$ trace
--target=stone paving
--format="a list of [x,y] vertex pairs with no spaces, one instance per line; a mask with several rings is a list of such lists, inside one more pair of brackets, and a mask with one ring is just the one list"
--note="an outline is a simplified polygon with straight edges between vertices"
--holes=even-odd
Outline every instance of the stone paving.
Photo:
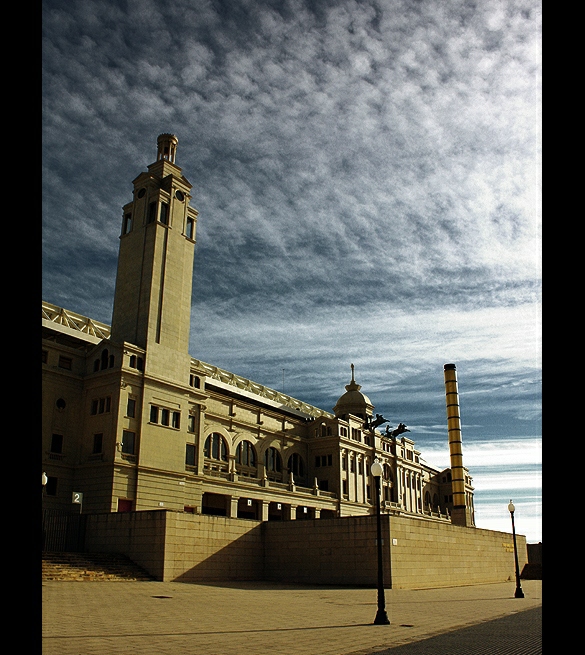
[[[533,644],[540,641],[540,619],[526,612],[542,606],[542,581],[525,579],[522,583],[525,598],[514,598],[515,582],[420,590],[385,590],[387,611],[391,625],[373,625],[377,607],[376,590],[371,588],[349,588],[275,584],[256,582],[244,583],[188,584],[172,582],[109,582],[49,581],[42,584],[42,654],[48,655],[244,655],[372,655],[390,652],[403,653],[401,647],[416,642],[419,648],[427,647],[434,639],[451,637],[451,645],[444,648],[435,642],[435,650],[404,650],[404,654],[425,653],[475,655],[469,648],[470,639],[487,648],[486,636],[475,637],[462,629],[474,626],[505,636],[494,620],[506,617],[516,626],[522,617]],[[483,649],[477,654],[538,655],[538,650],[489,650]],[[458,635],[467,640],[464,650],[455,650],[453,644]],[[506,634],[516,633],[513,626]]]

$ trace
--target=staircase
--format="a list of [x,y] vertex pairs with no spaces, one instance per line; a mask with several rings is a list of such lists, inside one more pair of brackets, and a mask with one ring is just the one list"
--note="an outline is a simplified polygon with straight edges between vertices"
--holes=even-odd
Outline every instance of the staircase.
[[42,581],[151,581],[155,579],[134,562],[124,555],[116,553],[88,553],[66,552],[42,552]]

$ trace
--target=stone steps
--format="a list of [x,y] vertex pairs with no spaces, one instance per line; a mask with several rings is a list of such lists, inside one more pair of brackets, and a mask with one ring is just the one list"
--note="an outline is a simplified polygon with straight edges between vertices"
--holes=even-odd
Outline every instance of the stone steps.
[[44,552],[42,556],[42,581],[62,580],[91,581],[149,581],[154,579],[147,572],[126,556],[116,553],[80,553],[60,552],[56,553]]

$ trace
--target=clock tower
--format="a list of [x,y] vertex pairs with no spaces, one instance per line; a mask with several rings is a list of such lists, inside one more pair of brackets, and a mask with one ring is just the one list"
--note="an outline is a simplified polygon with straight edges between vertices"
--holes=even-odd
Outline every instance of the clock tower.
[[133,200],[124,206],[112,321],[111,340],[118,343],[127,342],[145,350],[144,372],[161,379],[188,381],[190,359],[189,352],[190,318],[193,264],[196,226],[198,211],[189,206],[192,186],[175,163],[178,140],[173,134],[161,134],[157,140],[157,160],[133,180]]

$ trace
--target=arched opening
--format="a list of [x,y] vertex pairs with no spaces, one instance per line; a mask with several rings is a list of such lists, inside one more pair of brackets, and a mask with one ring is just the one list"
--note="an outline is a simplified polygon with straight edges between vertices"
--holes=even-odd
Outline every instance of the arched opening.
[[265,469],[267,478],[276,481],[282,481],[282,461],[281,456],[277,449],[273,447],[270,447],[265,451],[264,458]]
[[236,449],[236,470],[238,475],[246,477],[257,477],[257,460],[256,451],[252,443],[246,440],[239,443]]
[[307,473],[305,464],[303,458],[297,453],[293,453],[288,459],[287,467],[288,471],[292,473],[294,477],[294,481],[297,483],[302,483],[306,482],[306,475]]
[[222,435],[218,433],[212,433],[206,439],[204,447],[204,467],[207,471],[228,472],[228,451],[226,442]]

